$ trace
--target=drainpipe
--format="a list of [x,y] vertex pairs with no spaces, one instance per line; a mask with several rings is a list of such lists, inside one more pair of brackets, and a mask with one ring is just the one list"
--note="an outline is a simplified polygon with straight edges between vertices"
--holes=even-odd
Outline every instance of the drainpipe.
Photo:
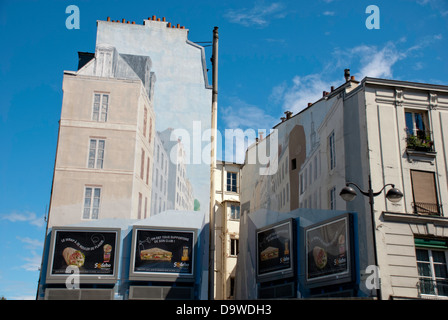
[[215,262],[214,264],[215,256],[215,184],[214,177],[215,179],[216,165],[216,148],[217,126],[217,106],[218,84],[218,27],[214,27],[213,34],[213,51],[211,60],[212,64],[212,99],[211,122],[211,153],[210,176],[210,200],[209,233],[209,279],[208,296],[209,300],[214,300],[214,288]]

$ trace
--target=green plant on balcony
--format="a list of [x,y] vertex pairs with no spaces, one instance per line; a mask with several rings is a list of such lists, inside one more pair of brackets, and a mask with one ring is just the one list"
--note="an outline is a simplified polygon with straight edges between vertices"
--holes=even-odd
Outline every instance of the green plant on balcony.
[[407,136],[406,140],[407,144],[407,149],[418,151],[430,152],[434,151],[433,148],[433,141],[432,141],[430,132],[427,132],[419,130],[416,134],[410,134],[408,130],[407,132]]

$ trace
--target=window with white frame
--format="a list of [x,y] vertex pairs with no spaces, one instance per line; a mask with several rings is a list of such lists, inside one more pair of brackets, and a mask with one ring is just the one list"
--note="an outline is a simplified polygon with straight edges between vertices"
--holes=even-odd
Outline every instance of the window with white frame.
[[428,126],[427,125],[428,121],[427,120],[427,113],[426,111],[414,110],[409,110],[409,109],[405,111],[406,130],[409,135],[413,135],[417,136],[419,134],[423,132],[426,132]]
[[108,111],[109,99],[109,94],[101,93],[95,93],[94,96],[93,110],[92,115],[92,119],[93,121],[106,122],[107,120]]
[[83,219],[98,219],[100,206],[101,191],[101,187],[85,187],[84,201],[83,214]]
[[448,296],[448,279],[446,258],[447,250],[432,248],[416,247],[416,252],[417,264],[419,279],[419,289],[420,293],[425,295]]
[[334,131],[329,135],[328,139],[329,151],[329,166],[330,170],[333,170],[335,168],[336,164],[335,145],[335,138]]
[[88,168],[92,168],[101,169],[103,168],[104,155],[105,145],[105,140],[99,139],[90,139],[89,150]]
[[230,205],[230,219],[235,220],[239,220],[240,218],[240,206],[238,205],[232,205],[234,204]]
[[225,190],[232,192],[237,192],[237,173],[231,172],[227,172],[227,189]]

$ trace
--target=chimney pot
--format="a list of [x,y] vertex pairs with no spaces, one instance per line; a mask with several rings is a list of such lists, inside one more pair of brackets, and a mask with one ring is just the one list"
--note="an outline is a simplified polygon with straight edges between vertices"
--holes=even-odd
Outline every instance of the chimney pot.
[[355,81],[353,80],[355,80],[355,76],[351,76],[351,80]]
[[308,107],[312,105],[312,103],[310,102],[308,102]]
[[125,23],[126,20],[124,19],[122,19],[122,23]]
[[161,21],[161,19],[159,18],[157,18],[157,21]]
[[168,21],[167,27],[171,28],[169,27],[171,27],[171,23],[169,22]]
[[334,86],[331,86],[331,92],[335,91],[334,90]]
[[111,22],[109,21],[111,21],[110,17],[107,17],[107,21]]
[[344,69],[344,77],[346,81],[349,81],[350,79],[350,69]]
[[132,24],[135,24],[135,21],[132,21]]
[[163,22],[166,22],[166,18],[164,16],[162,19]]
[[156,20],[156,16],[154,14],[152,17],[152,20],[156,21],[154,20]]
[[177,24],[177,28],[180,28],[180,24]]

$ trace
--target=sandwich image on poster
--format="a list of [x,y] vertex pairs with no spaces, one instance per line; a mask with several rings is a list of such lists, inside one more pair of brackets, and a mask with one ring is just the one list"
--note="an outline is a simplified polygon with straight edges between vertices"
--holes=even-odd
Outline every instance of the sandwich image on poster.
[[117,232],[111,231],[93,230],[95,231],[79,230],[55,230],[54,241],[53,246],[54,250],[52,258],[51,271],[51,275],[66,275],[67,267],[71,266],[79,268],[80,275],[114,275],[114,268],[116,249]]
[[63,250],[62,254],[67,265],[68,266],[74,266],[78,267],[78,268],[83,266],[85,262],[85,255],[79,250],[69,247],[68,247]]
[[135,233],[133,272],[135,274],[167,273],[172,274],[193,274],[194,234],[192,231],[181,231],[160,229],[162,230],[140,228],[136,228]]
[[172,252],[158,248],[153,248],[149,249],[143,250],[140,253],[140,259],[142,260],[163,261],[171,261],[172,259]]
[[282,222],[272,226],[268,226],[257,231],[257,270],[259,276],[281,272],[281,273],[292,268],[292,258],[290,252],[291,244],[293,239],[291,221],[286,222]]
[[278,258],[279,254],[279,249],[277,248],[272,247],[268,247],[259,254],[261,255],[260,257],[261,261],[266,261],[266,260]]

